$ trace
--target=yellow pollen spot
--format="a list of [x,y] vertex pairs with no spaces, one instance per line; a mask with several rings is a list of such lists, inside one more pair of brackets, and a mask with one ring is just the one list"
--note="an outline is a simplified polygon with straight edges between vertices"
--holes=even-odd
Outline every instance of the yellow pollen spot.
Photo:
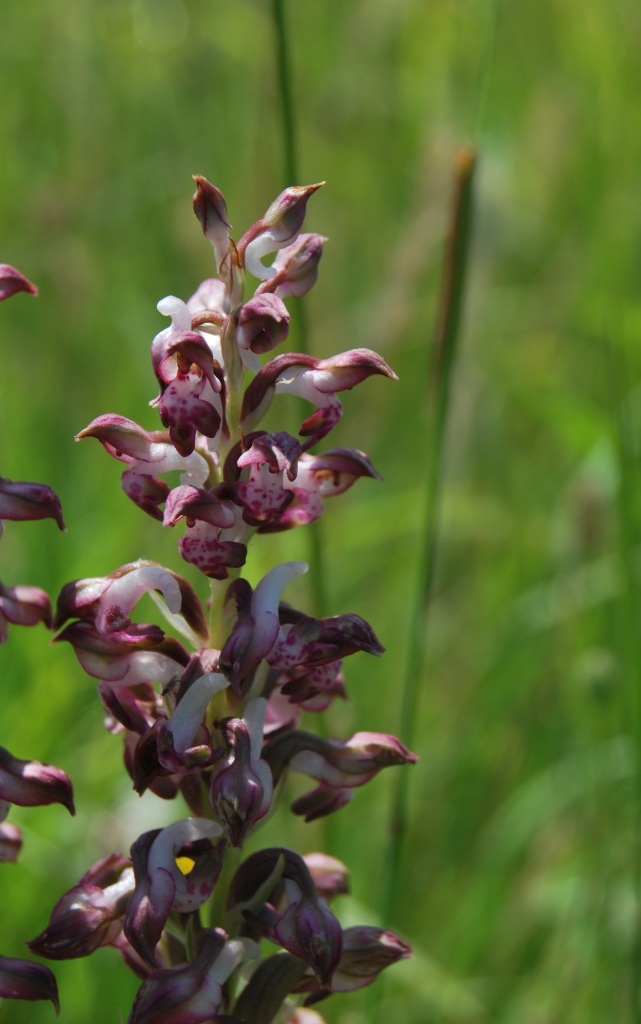
[[178,856],[175,861],[177,866],[183,875],[188,876],[195,865],[195,861],[191,858],[187,856]]

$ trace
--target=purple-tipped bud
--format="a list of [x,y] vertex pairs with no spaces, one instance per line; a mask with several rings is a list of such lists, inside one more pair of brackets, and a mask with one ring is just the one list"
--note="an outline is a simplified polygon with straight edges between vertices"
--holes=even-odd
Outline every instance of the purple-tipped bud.
[[52,1002],[58,1015],[60,1009],[56,979],[51,970],[45,966],[21,959],[16,959],[0,956],[0,999],[4,998],[31,1001],[48,1000]]
[[[265,762],[252,756],[252,743],[246,723],[239,719],[232,719],[225,723],[226,740],[229,746],[228,757],[213,766],[210,798],[211,803],[232,846],[241,848],[250,830],[268,811],[271,805],[273,787],[270,769]],[[257,746],[259,754],[262,728]]]
[[60,803],[68,809],[71,814],[75,814],[72,785],[67,775],[57,767],[35,761],[28,761],[17,758],[4,748],[0,746],[0,799],[19,806],[42,806],[54,803]]
[[270,351],[286,339],[289,331],[290,316],[282,300],[272,293],[255,296],[241,308],[237,333],[237,341],[240,348],[260,354]]
[[303,859],[310,872],[318,894],[328,900],[338,895],[343,895],[349,893],[349,872],[347,868],[340,860],[323,853],[311,853],[304,855]]
[[225,198],[220,190],[201,175],[192,176],[197,186],[193,199],[193,205],[194,211],[200,223],[204,234],[213,245],[216,261],[218,272],[229,251],[229,231],[231,227],[227,219],[227,210]]
[[[87,956],[101,946],[110,945],[120,934],[124,915],[128,901],[134,890],[134,876],[129,861],[118,854],[105,858],[88,871],[84,879],[61,897],[53,909],[49,924],[45,930],[33,940],[27,943],[31,951],[37,955],[56,960],[69,959]],[[93,885],[88,879],[94,879]]]
[[236,1020],[228,1017],[219,1018],[218,1013],[223,1001],[223,985],[233,971],[245,960],[259,956],[259,950],[251,940],[239,939],[227,940],[227,935],[221,928],[204,930],[198,954],[189,966],[167,969],[162,969],[149,975],[140,988],[128,1019],[128,1024],[214,1024],[221,1020]]
[[343,953],[332,983],[332,992],[354,991],[371,984],[378,976],[382,970],[400,960],[412,957],[411,946],[393,932],[379,928],[367,926],[350,927],[344,931]]
[[19,292],[26,292],[35,296],[38,294],[38,288],[14,267],[7,264],[0,264],[0,302]]
[[330,786],[340,787],[362,785],[381,769],[392,766],[415,763],[418,758],[394,736],[375,732],[359,732],[345,742],[335,739],[323,739],[313,734],[300,731],[286,734],[271,741],[265,751],[265,755],[277,777],[285,763],[289,763],[293,770],[303,772]]
[[312,185],[304,186],[292,186],[284,190],[272,203],[261,220],[262,229],[270,231],[275,242],[288,242],[299,232],[305,217],[306,207],[309,198],[326,182],[321,182]]
[[0,477],[0,519],[24,521],[30,521],[53,517],[61,530],[65,529],[59,497],[51,488],[45,485],[25,482],[16,482]]
[[288,188],[281,193],[268,209],[263,217],[248,230],[238,244],[238,251],[246,266],[255,276],[264,279],[272,276],[272,272],[262,264],[261,258],[269,253],[279,250],[290,244],[296,239],[304,220],[307,202],[311,196],[324,182],[308,186],[297,186]]

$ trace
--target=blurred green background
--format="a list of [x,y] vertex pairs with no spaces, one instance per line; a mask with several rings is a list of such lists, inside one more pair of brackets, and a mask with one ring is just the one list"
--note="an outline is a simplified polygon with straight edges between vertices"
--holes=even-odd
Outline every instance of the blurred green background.
[[[447,439],[439,554],[414,744],[421,761],[412,771],[410,842],[392,925],[415,946],[416,958],[389,970],[384,984],[319,1006],[332,1024],[425,1024],[597,1024],[639,1021],[639,783],[635,771],[641,746],[639,621],[641,392],[641,197],[641,7],[633,0],[502,0],[482,139],[469,287]],[[152,557],[181,571],[175,532],[163,531],[123,497],[117,465],[92,441],[74,446],[73,435],[101,412],[115,411],[156,429],[148,342],[164,323],[154,305],[167,292],[187,298],[213,270],[211,251],[191,211],[192,173],[203,173],[224,191],[237,238],[285,185],[269,0],[32,0],[3,6],[0,40],[0,256],[40,285],[38,300],[19,295],[1,308],[1,474],[51,484],[62,498],[69,533],[58,534],[52,522],[8,524],[0,549],[2,581],[40,585],[53,594],[70,578],[103,574],[137,557]],[[313,352],[322,357],[357,345],[377,349],[399,373],[398,385],[376,377],[344,397],[345,418],[328,442],[366,449],[386,480],[364,482],[329,504],[323,524],[331,612],[356,611],[370,621],[388,650],[381,661],[357,655],[346,664],[351,702],[331,710],[330,731],[395,730],[415,584],[429,418],[424,404],[455,148],[474,138],[492,0],[289,0],[302,180],[329,182],[310,204],[305,228],[329,236],[318,283],[306,302]],[[61,807],[11,811],[26,836],[20,864],[1,868],[1,952],[16,957],[44,926],[54,902],[94,860],[181,814],[179,807],[133,794],[121,764],[121,741],[105,734],[95,687],[63,644],[50,649],[44,629],[13,630],[2,657],[0,741],[19,756],[58,763],[75,781],[78,815],[71,821]],[[264,841],[330,850],[352,868],[352,896],[336,903],[343,923],[378,920],[392,772],[373,781],[326,826],[304,826],[283,812],[264,832]],[[64,1024],[125,1020],[137,983],[111,949],[56,966]],[[302,532],[256,540],[247,573],[252,582],[280,559],[305,556],[308,541]],[[54,1018],[50,1005],[6,1002],[0,1022],[39,1024]]]

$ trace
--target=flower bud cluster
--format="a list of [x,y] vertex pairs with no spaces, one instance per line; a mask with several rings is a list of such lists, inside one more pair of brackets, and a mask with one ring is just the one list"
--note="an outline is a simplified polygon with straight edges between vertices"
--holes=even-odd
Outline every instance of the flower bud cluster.
[[[369,624],[353,613],[314,618],[282,601],[285,589],[308,565],[292,561],[274,567],[254,586],[239,576],[251,537],[313,523],[323,512],[325,499],[342,493],[361,477],[381,478],[363,451],[341,448],[311,452],[331,431],[343,413],[339,395],[374,375],[397,379],[385,361],[369,349],[354,349],[323,360],[303,353],[270,354],[287,339],[290,317],[284,299],[304,296],[316,280],[325,237],[301,233],[307,202],[321,185],[287,188],[236,243],[231,237],[225,198],[215,186],[198,176],[193,209],[214,251],[216,276],[204,281],[187,302],[170,295],[157,304],[170,323],[151,342],[151,360],[159,391],[153,402],[163,429],[149,429],[117,414],[99,415],[77,437],[95,437],[123,467],[122,490],[137,506],[168,528],[184,522],[179,554],[212,581],[209,612],[185,578],[155,562],[139,560],[104,576],[78,579],[63,587],[53,619],[57,642],[70,642],[84,671],[96,679],[108,730],[123,737],[125,765],[139,794],[149,789],[163,799],[183,798],[190,814],[165,828],[147,831],[133,843],[128,858],[114,852],[95,865],[54,907],[49,924],[29,948],[51,960],[84,956],[107,944],[143,979],[128,1024],[252,1020],[256,1017],[301,1024],[323,1019],[298,1005],[369,984],[385,966],[411,953],[399,937],[372,927],[343,930],[327,901],[347,890],[347,869],[334,858],[273,847],[237,861],[248,838],[274,809],[291,771],[308,776],[313,787],[291,807],[308,821],[339,810],[383,768],[414,763],[416,757],[394,736],[371,732],[326,739],[299,727],[302,713],[324,711],[335,699],[346,699],[343,660],[360,651],[378,657],[384,649]],[[259,428],[275,395],[293,394],[313,407],[295,435]],[[150,592],[171,630],[131,619],[143,594]],[[246,270],[260,280],[252,297],[244,301]],[[276,956],[259,959],[261,939],[282,949]],[[241,965],[245,988],[226,983]]]

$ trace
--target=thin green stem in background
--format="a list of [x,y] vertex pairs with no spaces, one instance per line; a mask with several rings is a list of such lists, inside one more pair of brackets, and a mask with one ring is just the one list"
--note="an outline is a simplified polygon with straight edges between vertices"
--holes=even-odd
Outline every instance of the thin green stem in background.
[[495,55],[500,0],[491,0],[491,4],[488,21],[486,40],[482,62],[480,78],[479,100],[476,115],[475,127],[473,136],[478,146],[482,140],[486,126],[486,121]]
[[631,1020],[638,1024],[641,1020],[641,1007],[639,979],[639,965],[641,953],[641,770],[641,643],[639,633],[639,610],[641,606],[641,595],[637,573],[639,536],[638,448],[638,433],[631,419],[631,406],[627,382],[630,378],[627,358],[615,352],[611,343],[606,343],[607,362],[605,376],[609,391],[609,403],[617,456],[618,480],[616,509],[617,519],[617,547],[620,593],[618,615],[619,651],[624,682],[625,720],[622,724],[624,733],[630,733],[635,753],[636,765],[632,795],[633,833],[635,838],[634,863],[634,878],[636,909],[635,923],[631,946],[630,981]]
[[[272,14],[274,26],[283,142],[283,168],[287,186],[300,184],[297,154],[297,137],[291,85],[291,65],[285,0],[272,0]],[[322,533],[320,523],[316,521],[307,528],[310,568],[309,580],[312,597],[314,615],[321,616],[326,613],[328,608],[324,566]],[[291,311],[295,337],[297,337],[300,351],[306,354],[309,349],[306,316],[302,299],[294,299]],[[302,399],[303,418],[307,417],[307,409]]]
[[[467,269],[473,206],[473,185],[477,151],[472,147],[465,147],[457,153],[454,177],[454,193],[450,226],[435,333],[434,349],[433,398],[428,447],[428,460],[423,521],[422,546],[419,556],[417,589],[412,611],[408,653],[401,697],[400,738],[411,747],[413,740],[428,618],[428,613],[436,560],[439,518],[439,494],[453,371],[457,351]],[[409,770],[397,773],[393,794],[389,844],[386,868],[383,878],[383,922],[388,925],[393,919],[400,883],[403,851],[408,825]]]

